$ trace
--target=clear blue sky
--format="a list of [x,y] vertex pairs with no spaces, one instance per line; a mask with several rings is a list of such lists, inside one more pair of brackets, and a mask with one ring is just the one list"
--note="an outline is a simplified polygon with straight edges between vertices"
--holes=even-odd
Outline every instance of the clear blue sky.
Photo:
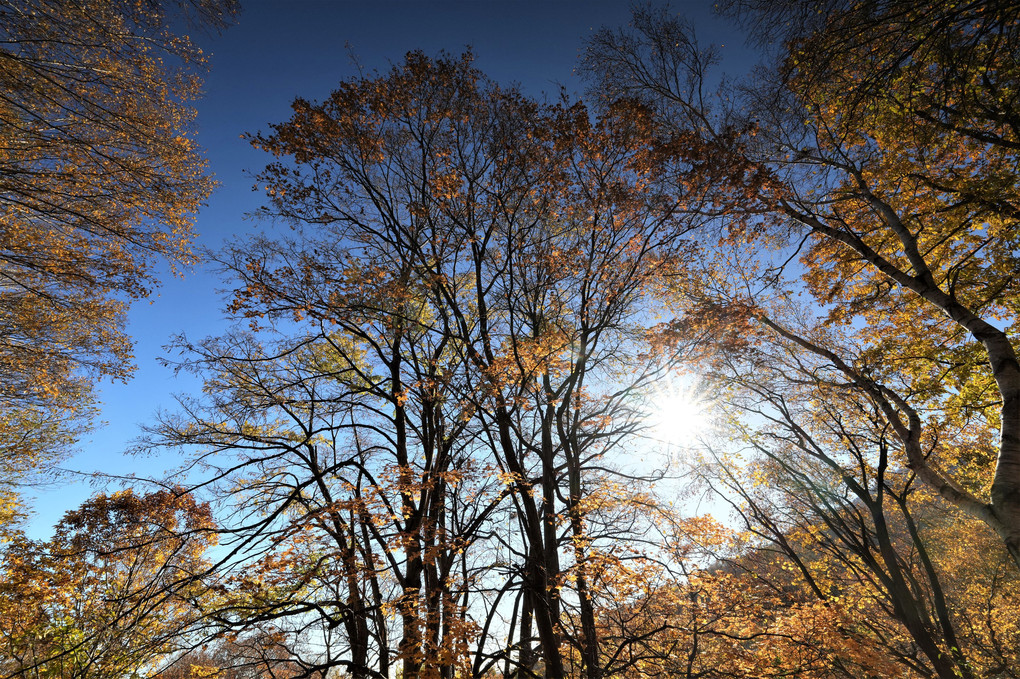
[[[260,194],[253,193],[247,172],[257,172],[268,160],[239,137],[287,119],[293,98],[322,99],[342,81],[358,74],[348,55],[353,51],[364,68],[385,70],[416,48],[431,55],[443,50],[458,54],[470,45],[480,69],[499,83],[517,82],[529,95],[556,94],[562,84],[570,93],[583,90],[574,72],[585,38],[602,26],[625,26],[630,4],[622,0],[469,1],[381,0],[242,0],[243,10],[237,24],[219,36],[198,36],[198,41],[212,57],[203,100],[198,103],[197,136],[220,185],[197,219],[198,246],[217,248],[236,234],[244,234],[255,228],[243,215],[259,207]],[[174,393],[196,393],[200,385],[190,378],[177,378],[158,362],[171,335],[183,332],[195,340],[226,328],[219,290],[227,285],[202,265],[180,279],[167,279],[152,303],[139,303],[131,310],[129,330],[136,342],[137,372],[128,384],[101,384],[102,420],[107,423],[80,444],[80,453],[63,465],[71,469],[143,476],[158,473],[173,460],[127,457],[123,452],[158,409],[174,409]],[[741,38],[732,27],[712,15],[712,0],[673,1],[672,8],[693,21],[701,41],[721,45],[725,68],[742,72],[750,58]],[[47,534],[51,525],[95,490],[86,483],[67,481],[40,494],[29,529],[37,536]]]

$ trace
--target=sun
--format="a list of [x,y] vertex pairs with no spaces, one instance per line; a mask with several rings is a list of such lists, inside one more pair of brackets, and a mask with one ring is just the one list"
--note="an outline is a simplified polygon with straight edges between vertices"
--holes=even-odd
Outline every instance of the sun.
[[692,386],[680,384],[673,384],[667,388],[658,390],[649,398],[648,409],[648,421],[650,425],[652,438],[666,444],[681,446],[690,446],[696,443],[699,438],[709,433],[712,427],[711,404],[703,392]]

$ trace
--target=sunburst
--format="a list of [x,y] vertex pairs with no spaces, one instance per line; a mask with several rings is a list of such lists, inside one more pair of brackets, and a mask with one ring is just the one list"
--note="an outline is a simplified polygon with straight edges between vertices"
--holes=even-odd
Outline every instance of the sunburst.
[[648,405],[648,421],[652,438],[667,444],[688,447],[693,445],[713,429],[712,405],[703,390],[689,384],[674,382],[668,386],[660,389],[651,395]]

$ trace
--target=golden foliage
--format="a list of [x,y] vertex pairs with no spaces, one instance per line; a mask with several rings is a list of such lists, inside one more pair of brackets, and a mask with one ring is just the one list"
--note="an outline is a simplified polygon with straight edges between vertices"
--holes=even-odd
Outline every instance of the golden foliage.
[[[50,0],[16,0],[0,5],[0,233],[0,415],[0,470],[9,484],[68,446],[92,417],[92,385],[98,377],[125,379],[131,372],[131,344],[123,329],[127,301],[147,296],[156,282],[155,261],[169,261],[173,270],[194,260],[190,247],[194,214],[212,186],[205,164],[189,134],[199,82],[195,70],[204,60],[200,50],[187,38],[170,30],[177,13],[164,4],[105,0],[85,4]],[[237,8],[233,0],[195,0],[187,4],[189,13],[217,27]]]

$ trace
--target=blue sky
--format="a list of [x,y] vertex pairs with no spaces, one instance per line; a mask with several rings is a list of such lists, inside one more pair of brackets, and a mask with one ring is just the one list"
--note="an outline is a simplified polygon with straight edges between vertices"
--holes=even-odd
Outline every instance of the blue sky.
[[[407,52],[418,48],[431,55],[443,50],[459,54],[470,46],[482,71],[500,83],[516,82],[533,97],[546,92],[555,97],[561,85],[574,94],[584,89],[574,72],[585,38],[600,27],[626,25],[630,4],[621,0],[468,1],[380,0],[242,0],[243,10],[237,24],[218,36],[198,36],[198,43],[212,56],[203,99],[198,103],[197,136],[220,185],[197,218],[198,246],[216,248],[232,237],[273,225],[255,225],[243,216],[261,205],[247,173],[259,171],[268,159],[240,138],[288,118],[294,97],[316,100],[325,97],[340,81],[358,75],[351,54],[369,71],[399,63]],[[130,312],[128,332],[134,337],[137,372],[127,384],[101,384],[101,426],[81,443],[79,453],[62,466],[82,472],[154,475],[174,460],[130,457],[122,453],[159,409],[174,409],[174,393],[196,393],[201,385],[159,365],[171,336],[183,332],[195,340],[227,328],[220,291],[227,284],[201,264],[179,278],[167,278],[157,298],[136,304]],[[671,5],[694,22],[700,40],[721,45],[725,67],[739,71],[746,67],[749,54],[736,30],[712,15],[712,1],[688,1]],[[32,533],[45,534],[64,512],[79,505],[96,488],[69,478],[40,494],[30,526]]]

